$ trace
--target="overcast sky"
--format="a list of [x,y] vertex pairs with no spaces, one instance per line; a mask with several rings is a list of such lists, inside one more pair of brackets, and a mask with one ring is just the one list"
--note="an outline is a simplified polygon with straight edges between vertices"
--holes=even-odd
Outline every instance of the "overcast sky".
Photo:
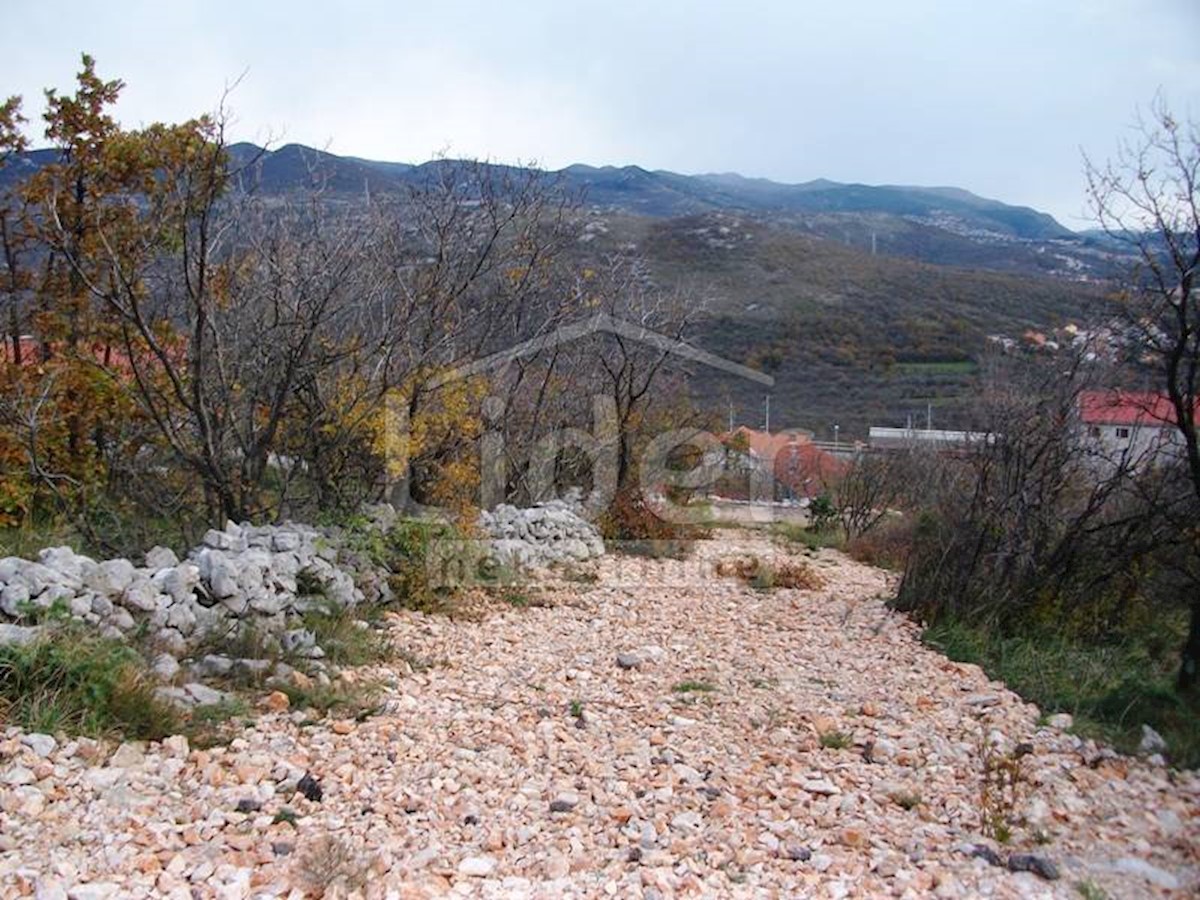
[[81,50],[95,55],[101,75],[127,81],[118,116],[128,126],[185,118],[212,109],[227,83],[244,76],[232,97],[238,139],[301,142],[356,156],[413,162],[439,153],[536,162],[554,168],[576,162],[662,168],[687,173],[728,171],[792,182],[824,177],[842,181],[961,186],[990,197],[1048,210],[1071,228],[1085,226],[1080,148],[1102,158],[1160,88],[1175,111],[1200,116],[1200,0],[743,0],[737,2],[517,0],[282,3],[111,0],[105,3],[22,3],[5,10],[0,40],[0,95],[23,93],[29,110],[40,114],[42,87],[70,88]]

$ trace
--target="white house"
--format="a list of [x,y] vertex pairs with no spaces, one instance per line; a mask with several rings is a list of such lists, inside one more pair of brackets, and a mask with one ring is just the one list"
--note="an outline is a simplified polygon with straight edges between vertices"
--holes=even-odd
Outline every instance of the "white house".
[[1085,446],[1099,457],[1114,464],[1123,459],[1135,469],[1163,453],[1178,454],[1183,448],[1182,438],[1177,428],[1175,410],[1168,397],[1159,393],[1113,390],[1083,391],[1079,398],[1079,419]]

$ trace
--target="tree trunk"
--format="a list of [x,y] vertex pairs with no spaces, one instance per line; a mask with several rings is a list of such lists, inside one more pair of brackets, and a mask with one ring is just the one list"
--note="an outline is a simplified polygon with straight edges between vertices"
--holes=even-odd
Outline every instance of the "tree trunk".
[[1191,606],[1188,638],[1183,648],[1177,682],[1177,688],[1180,693],[1195,694],[1200,690],[1200,595],[1193,595]]

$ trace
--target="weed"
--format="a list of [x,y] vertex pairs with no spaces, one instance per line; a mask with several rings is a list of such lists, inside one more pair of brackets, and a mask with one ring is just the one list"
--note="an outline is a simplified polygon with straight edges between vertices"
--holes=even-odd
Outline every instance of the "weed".
[[389,660],[393,654],[391,643],[383,632],[361,621],[359,611],[338,607],[331,603],[324,603],[303,614],[303,627],[314,633],[317,645],[324,649],[328,660],[336,665],[358,666]]
[[248,713],[248,708],[241,698],[231,697],[218,703],[201,705],[192,710],[180,730],[187,736],[190,744],[197,749],[204,749],[225,744],[232,740],[246,727],[253,723],[244,718]]
[[799,544],[812,551],[827,548],[841,549],[844,545],[844,538],[840,530],[815,531],[807,527],[789,523],[776,523],[771,530],[780,541],[787,543]]
[[370,860],[358,852],[345,840],[333,835],[325,835],[297,856],[295,880],[314,896],[343,896],[349,893],[360,891],[364,888],[369,874]]
[[274,824],[286,823],[295,826],[298,819],[297,813],[289,807],[285,806],[278,810],[274,816],[272,822]]
[[512,589],[501,592],[500,597],[502,601],[515,608],[521,609],[530,606],[530,600],[528,594]]
[[716,687],[710,683],[704,681],[692,680],[685,680],[678,683],[673,686],[673,692],[684,694],[691,693],[706,693],[715,691]]
[[1108,896],[1104,890],[1090,881],[1085,880],[1074,883],[1074,889],[1086,900],[1107,900]]
[[62,732],[95,736],[118,735],[131,738],[158,739],[176,732],[181,722],[178,710],[154,696],[155,683],[136,652],[120,641],[104,638],[87,629],[73,624],[54,624],[46,634],[27,645],[0,645],[0,719],[30,731],[50,733]]
[[1022,763],[1023,754],[1019,748],[1005,753],[996,748],[985,736],[981,743],[980,753],[982,773],[980,796],[981,827],[984,833],[1004,845],[1012,839],[1012,828],[1019,817],[1019,811],[1026,789],[1026,781]]
[[325,685],[314,681],[302,687],[295,684],[286,685],[281,689],[288,695],[292,709],[310,709],[323,715],[333,711],[359,719],[365,719],[377,711],[380,689],[379,684],[372,682],[356,682],[352,684],[340,679]]
[[576,699],[570,702],[569,708],[569,712],[572,717],[578,719],[583,717],[584,713],[584,708],[583,704],[580,700]]
[[193,656],[217,655],[235,659],[264,659],[278,661],[282,654],[278,639],[250,622],[234,622],[222,629],[215,629],[206,633],[193,652]]
[[818,739],[821,747],[828,749],[846,749],[853,745],[853,737],[848,733],[836,730],[821,732]]

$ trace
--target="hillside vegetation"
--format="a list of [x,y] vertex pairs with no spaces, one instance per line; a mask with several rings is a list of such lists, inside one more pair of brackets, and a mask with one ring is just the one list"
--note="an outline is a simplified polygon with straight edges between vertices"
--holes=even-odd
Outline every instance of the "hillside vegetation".
[[[990,333],[1019,336],[1029,329],[1042,331],[1101,314],[1105,296],[1096,286],[1053,279],[931,265],[869,253],[748,217],[715,213],[663,220],[629,216],[595,216],[590,226],[589,254],[626,243],[636,243],[659,282],[684,285],[696,303],[706,305],[695,340],[707,350],[771,373],[777,380],[772,396],[773,421],[779,426],[804,426],[824,436],[837,421],[844,436],[865,435],[867,424],[902,425],[909,413],[923,420],[931,403],[936,424],[951,427],[970,424],[973,377]],[[722,415],[733,404],[736,418],[751,425],[762,421],[763,388],[707,369],[695,370],[695,395]]]

